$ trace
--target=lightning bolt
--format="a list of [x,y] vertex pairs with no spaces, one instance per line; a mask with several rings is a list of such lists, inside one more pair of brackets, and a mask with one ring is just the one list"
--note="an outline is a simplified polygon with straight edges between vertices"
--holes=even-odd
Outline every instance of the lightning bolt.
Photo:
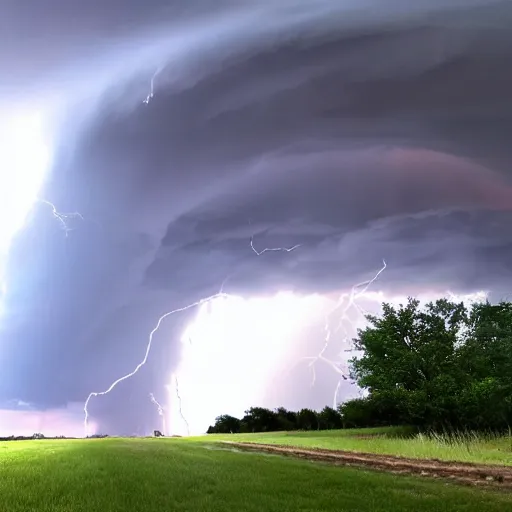
[[[363,318],[367,313],[357,303],[357,299],[365,294],[370,286],[376,281],[387,266],[386,262],[383,259],[383,266],[371,279],[364,281],[353,286],[350,293],[341,294],[335,306],[326,314],[324,329],[325,333],[324,344],[317,356],[302,358],[310,361],[309,365],[312,375],[312,381],[311,386],[314,386],[316,379],[316,363],[320,361],[328,365],[340,376],[335,389],[333,400],[333,408],[337,407],[339,389],[343,380],[348,380],[347,371],[342,368],[344,363],[341,361],[334,361],[326,357],[325,354],[330,344],[332,335],[342,329],[345,334],[344,341],[348,340],[348,331],[346,325],[348,322],[354,329],[355,326],[348,314],[351,309],[355,309]],[[277,251],[288,252],[292,252],[303,244],[298,244],[288,248],[281,247],[275,248],[266,248],[260,251],[255,249],[253,237],[251,237],[250,244],[252,250],[258,257],[267,252]],[[338,327],[333,331],[331,328],[330,317],[341,309],[341,313],[339,317]],[[344,352],[352,352],[351,348]]]
[[179,385],[178,378],[176,374],[173,375],[173,376],[175,392],[177,399],[178,403],[178,407],[179,413],[186,426],[187,430],[187,435],[190,435],[190,429],[189,424],[184,415],[182,411],[182,400],[179,391]]
[[149,393],[149,395],[151,402],[157,406],[158,413],[162,418],[162,432],[165,436],[166,434],[165,415],[163,406],[156,400],[153,393]]
[[180,308],[175,309],[164,314],[160,317],[152,331],[150,332],[144,356],[140,363],[131,372],[124,375],[113,382],[106,390],[98,392],[91,392],[88,396],[84,404],[84,430],[86,438],[88,434],[88,427],[89,415],[88,408],[90,401],[93,397],[103,396],[108,394],[120,383],[134,376],[147,362],[151,349],[155,333],[158,331],[163,321],[167,318],[175,314],[194,308],[218,298],[223,297],[231,297],[233,296],[222,292],[220,292]]
[[[347,322],[355,329],[354,323],[348,314],[350,310],[355,309],[359,315],[363,316],[367,313],[357,304],[357,299],[365,294],[370,286],[375,282],[387,267],[386,263],[383,259],[383,265],[377,273],[370,279],[354,285],[349,293],[344,293],[340,295],[336,304],[326,315],[324,329],[325,333],[324,344],[318,355],[311,357],[306,357],[301,360],[310,361],[308,366],[311,370],[312,376],[311,386],[314,386],[316,381],[316,364],[320,361],[329,366],[340,376],[334,393],[333,402],[333,408],[337,408],[339,389],[343,380],[348,380],[347,371],[341,367],[345,364],[341,361],[334,361],[326,357],[325,354],[330,345],[332,335],[342,329],[345,334],[343,341],[348,341],[348,331],[346,325]],[[331,327],[330,319],[332,315],[340,310],[341,309],[337,328],[333,331]],[[343,352],[349,352],[353,350],[352,346]]]
[[[165,319],[173,315],[196,307],[221,297],[226,298],[234,296],[222,291],[227,277],[222,284],[221,291],[215,294],[180,308],[175,309],[164,314],[159,318],[155,326],[150,333],[143,358],[137,366],[130,372],[122,376],[113,382],[106,390],[97,392],[91,392],[88,396],[84,404],[84,431],[86,438],[88,434],[89,414],[88,407],[92,398],[109,394],[118,384],[134,376],[147,362],[152,346],[154,336]],[[301,244],[288,248],[267,248],[259,252],[254,248],[253,241],[253,237],[251,237],[250,244],[252,250],[259,256],[266,252],[273,251],[281,251],[290,252],[301,246]],[[176,375],[174,375],[175,391],[178,401],[180,414],[187,427],[188,432],[190,432],[188,423],[183,414],[181,397],[179,393],[179,383]],[[44,201],[48,204],[53,207],[54,214],[64,225],[68,215],[74,214],[60,214],[51,203]],[[158,72],[153,77],[151,90],[148,96],[148,102],[153,94],[153,81]],[[151,395],[153,403],[157,404],[153,395]]]
[[288,248],[281,247],[275,248],[266,248],[260,251],[257,251],[254,246],[253,241],[253,237],[251,237],[250,242],[250,246],[253,252],[258,256],[260,256],[266,252],[291,252],[300,247],[301,247],[302,244],[298,244]]
[[[340,327],[345,320],[351,321],[347,315],[350,308],[354,306],[361,315],[363,310],[355,303],[357,298],[364,294],[386,268],[386,262],[383,260],[383,266],[372,279],[365,281],[354,286],[349,294],[342,294],[335,306],[326,316],[325,330],[326,334],[324,346],[317,356],[303,359],[310,360],[309,366],[313,373],[313,386],[316,378],[315,365],[318,361],[324,362],[340,375],[334,398],[334,404],[336,405],[338,391],[342,380],[347,380],[345,373],[341,368],[342,363],[333,361],[324,355],[329,345],[332,332],[330,325],[330,316],[341,308]],[[134,376],[147,362],[152,346],[155,333],[159,330],[164,320],[173,315],[202,305],[218,298],[228,298],[234,295],[223,292],[222,287],[220,292],[187,305],[165,313],[159,319],[149,335],[144,356],[133,370],[117,379],[105,391],[91,392],[84,403],[84,428],[85,436],[88,435],[89,414],[88,407],[92,398],[109,394],[118,384]],[[266,252],[282,251],[291,252],[303,244],[298,244],[292,247],[266,248],[258,252],[254,247],[252,236],[249,244],[253,252],[259,257]],[[177,376],[173,374],[175,393],[178,401],[179,413],[187,428],[189,434],[190,428],[182,410],[182,401],[179,390],[179,384]],[[159,415],[164,416],[164,411],[162,407],[151,393],[149,398],[158,408]],[[63,222],[67,219],[67,214],[59,214],[55,209],[54,213],[64,217]]]
[[154,82],[158,74],[160,73],[161,69],[159,68],[154,74],[151,79],[150,84],[150,89],[148,94],[144,100],[143,99],[143,103],[148,104],[154,96]]
[[[58,211],[56,207],[53,203],[49,201],[44,199],[36,198],[35,201],[49,206],[52,212],[53,217],[59,222],[61,228],[65,233],[66,238],[71,230],[72,232],[74,228],[71,228],[68,224],[69,219],[79,218],[84,221],[84,218],[79,212],[65,213]],[[2,280],[2,276],[0,274],[0,314],[2,313],[1,304],[3,299],[7,296],[7,284]]]
[[38,201],[50,207],[51,208],[53,217],[58,221],[61,227],[64,231],[67,238],[69,232],[74,229],[69,227],[68,222],[71,219],[80,218],[78,219],[84,220],[83,216],[78,212],[67,213],[59,212],[54,204],[47,200],[43,199],[38,199]]

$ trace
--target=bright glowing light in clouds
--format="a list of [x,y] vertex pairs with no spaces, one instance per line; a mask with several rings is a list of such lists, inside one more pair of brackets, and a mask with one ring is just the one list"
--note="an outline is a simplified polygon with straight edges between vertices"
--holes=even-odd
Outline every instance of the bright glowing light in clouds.
[[[308,356],[315,356],[315,350],[320,351],[325,342],[323,330],[325,315],[335,303],[332,298],[318,295],[300,296],[289,293],[281,293],[272,297],[247,299],[230,296],[216,299],[202,306],[195,319],[183,334],[181,362],[168,386],[168,425],[171,435],[203,434],[219,414],[227,414],[242,417],[246,409],[252,406],[266,406],[262,402],[269,387],[282,385],[291,362],[304,365],[304,379],[310,380],[307,363],[304,364],[303,349],[296,347],[306,327],[318,324],[318,334],[312,341],[315,348]],[[344,363],[356,354],[343,351],[350,347],[349,341],[366,322],[361,312],[380,314],[382,301],[397,305],[407,303],[407,296],[388,296],[381,291],[367,291],[358,300],[359,310],[349,316],[346,331],[338,333],[337,338],[330,341],[331,357]],[[487,294],[483,291],[462,295],[454,295],[449,292],[437,293],[428,291],[416,295],[422,304],[445,296],[452,300],[463,301],[469,305],[473,302],[486,300]],[[333,373],[333,377],[338,378],[330,366],[319,362],[316,371]],[[334,389],[326,391],[325,404],[331,404]],[[179,401],[176,392],[176,376],[179,384]]]
[[[244,299],[239,297],[220,298],[203,305],[200,309],[195,320],[182,336],[182,353],[181,362],[177,371],[182,412],[188,423],[191,435],[205,432],[218,414],[229,414],[241,416],[248,407],[260,404],[266,389],[284,366],[284,361],[293,351],[292,347],[300,331],[311,322],[317,321],[325,307],[325,300],[317,295],[301,297],[288,293],[281,293],[269,298]],[[174,379],[168,387],[170,406],[168,425],[172,434],[186,435],[188,429],[180,414]]]
[[0,107],[0,308],[3,294],[5,293],[5,277],[4,273],[5,263],[12,240],[15,235],[22,227],[31,208],[36,200],[51,162],[52,156],[45,126],[43,112],[30,106],[16,107]]

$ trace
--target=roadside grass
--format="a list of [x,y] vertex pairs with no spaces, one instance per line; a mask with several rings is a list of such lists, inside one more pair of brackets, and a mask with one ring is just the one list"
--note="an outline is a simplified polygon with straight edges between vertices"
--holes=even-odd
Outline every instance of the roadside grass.
[[467,487],[444,482],[329,465],[271,455],[239,452],[221,446],[178,439],[149,439],[50,440],[9,442],[0,443],[0,510],[9,512],[132,511],[141,512],[163,510],[196,511],[274,511],[278,512],[337,511],[412,511],[424,512],[460,511],[471,512],[512,510],[512,494]]
[[512,446],[510,437],[490,433],[486,435],[468,432],[451,435],[413,433],[411,430],[400,428],[389,428],[387,429],[354,429],[323,431],[263,433],[251,434],[214,434],[190,439],[196,441],[218,442],[223,441],[262,443],[309,448],[314,448],[393,455],[419,459],[433,459],[490,464],[512,465]]

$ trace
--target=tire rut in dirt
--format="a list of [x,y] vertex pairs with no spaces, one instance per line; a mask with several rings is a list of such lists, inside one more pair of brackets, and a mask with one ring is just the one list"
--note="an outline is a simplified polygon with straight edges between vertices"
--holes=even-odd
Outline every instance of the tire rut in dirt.
[[318,461],[329,462],[338,465],[343,465],[382,470],[398,474],[415,474],[437,478],[444,478],[466,484],[496,487],[512,490],[512,467],[506,466],[444,461],[437,459],[418,459],[406,458],[398,456],[346,451],[304,448],[288,446],[251,443],[242,443],[225,441],[225,444],[244,450],[255,451],[278,454]]

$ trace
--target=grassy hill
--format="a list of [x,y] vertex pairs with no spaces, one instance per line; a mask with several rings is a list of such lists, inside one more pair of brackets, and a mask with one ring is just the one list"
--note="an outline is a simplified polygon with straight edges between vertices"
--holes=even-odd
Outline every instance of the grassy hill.
[[272,455],[239,452],[215,443],[206,443],[202,440],[172,439],[99,439],[95,440],[51,440],[8,442],[0,443],[0,510],[12,512],[46,511],[50,512],[89,511],[110,512],[174,510],[185,511],[291,511],[419,511],[495,511],[512,510],[512,496],[506,493],[461,486],[445,482],[337,466]]
[[217,434],[195,438],[197,442],[229,441],[273,444],[299,447],[374,453],[422,459],[434,459],[491,464],[512,465],[512,438],[507,436],[466,434],[461,434],[448,438],[442,436],[415,434],[411,429],[388,427],[384,428],[335,430],[298,432],[283,432],[248,434]]

